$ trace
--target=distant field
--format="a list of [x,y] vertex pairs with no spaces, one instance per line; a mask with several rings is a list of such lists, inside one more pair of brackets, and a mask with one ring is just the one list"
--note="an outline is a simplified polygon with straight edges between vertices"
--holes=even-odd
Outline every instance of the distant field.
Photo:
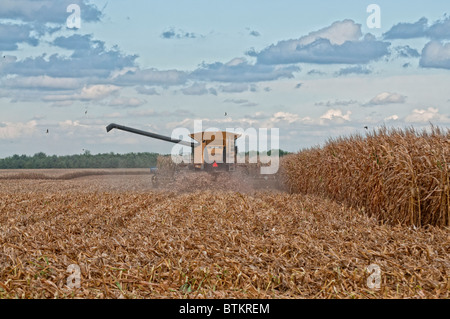
[[[186,174],[169,187],[154,189],[145,170],[53,170],[25,171],[0,172],[7,179],[0,179],[0,298],[284,298],[450,298],[450,236],[448,228],[427,227],[417,228],[395,225],[383,225],[375,218],[334,201],[313,195],[289,194],[279,190],[255,191],[244,180],[220,178],[215,182],[206,174]],[[380,289],[368,287],[369,273],[366,268],[372,264],[378,265],[381,271]],[[80,288],[68,287],[69,265],[78,265],[81,270]],[[39,174],[62,179],[38,179]],[[79,176],[67,180],[64,176]],[[81,175],[80,171],[94,173]]]
[[147,169],[4,169],[0,171],[0,179],[70,179],[94,175],[132,175],[149,174],[151,170]]

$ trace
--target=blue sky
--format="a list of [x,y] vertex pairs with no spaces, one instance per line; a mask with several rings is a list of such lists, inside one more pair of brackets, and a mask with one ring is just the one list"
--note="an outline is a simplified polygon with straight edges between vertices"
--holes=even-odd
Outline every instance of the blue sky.
[[[0,158],[17,154],[32,154],[42,151],[48,154],[77,154],[89,149],[91,153],[112,152],[169,152],[174,145],[118,131],[106,133],[105,126],[113,122],[168,135],[176,128],[183,127],[193,131],[193,120],[202,120],[205,128],[280,128],[280,148],[292,151],[324,143],[328,138],[364,132],[364,127],[427,127],[431,123],[444,127],[450,124],[450,97],[447,92],[450,79],[450,24],[448,1],[198,1],[173,1],[0,0]],[[71,3],[80,6],[81,27],[68,29],[66,20],[70,14],[66,10]],[[375,3],[380,9],[380,28],[369,28],[367,6]]]

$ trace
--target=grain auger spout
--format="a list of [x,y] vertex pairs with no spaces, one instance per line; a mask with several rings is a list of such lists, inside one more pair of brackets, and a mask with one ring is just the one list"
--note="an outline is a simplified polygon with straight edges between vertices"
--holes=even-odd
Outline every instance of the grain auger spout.
[[106,127],[106,131],[109,132],[113,129],[117,129],[125,131],[132,133],[141,135],[165,141],[177,144],[185,145],[186,146],[193,147],[197,146],[198,143],[194,142],[189,142],[177,139],[174,139],[170,137],[158,134],[145,131],[125,126],[113,123],[111,123]]

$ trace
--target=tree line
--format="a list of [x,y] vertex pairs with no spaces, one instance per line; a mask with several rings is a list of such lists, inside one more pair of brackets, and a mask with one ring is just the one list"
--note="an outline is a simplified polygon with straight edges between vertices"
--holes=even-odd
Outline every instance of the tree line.
[[[22,155],[14,155],[0,160],[0,169],[48,169],[59,168],[64,169],[87,168],[143,168],[156,167],[157,157],[161,154],[155,153],[130,153],[124,154],[112,153],[105,153],[93,155],[87,150],[82,154],[60,156],[54,155],[47,155],[42,152],[37,153],[32,156]],[[283,156],[290,153],[279,149],[279,156]],[[272,155],[270,150],[267,155]],[[249,151],[244,154],[248,155]]]
[[32,156],[22,155],[14,155],[0,160],[0,169],[39,169],[64,168],[68,169],[81,168],[142,168],[155,167],[158,155],[157,153],[131,153],[123,154],[107,153],[92,155],[89,151],[85,151],[83,154],[59,156],[53,155],[47,155],[43,152],[37,153]]

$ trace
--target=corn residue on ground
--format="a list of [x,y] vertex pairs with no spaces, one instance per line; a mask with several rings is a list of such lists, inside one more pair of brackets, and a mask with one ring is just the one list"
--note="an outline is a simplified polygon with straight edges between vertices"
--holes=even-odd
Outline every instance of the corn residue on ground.
[[[430,226],[418,228],[395,225],[385,225],[364,213],[313,195],[289,194],[277,191],[261,192],[245,192],[208,190],[185,192],[151,189],[149,177],[144,175],[125,175],[121,176],[87,176],[71,180],[2,180],[0,184],[0,298],[271,298],[449,298],[450,238],[448,229]],[[69,265],[77,265],[81,270],[79,287],[68,287]],[[371,274],[366,268],[374,263],[381,270],[379,290],[370,287]]]

